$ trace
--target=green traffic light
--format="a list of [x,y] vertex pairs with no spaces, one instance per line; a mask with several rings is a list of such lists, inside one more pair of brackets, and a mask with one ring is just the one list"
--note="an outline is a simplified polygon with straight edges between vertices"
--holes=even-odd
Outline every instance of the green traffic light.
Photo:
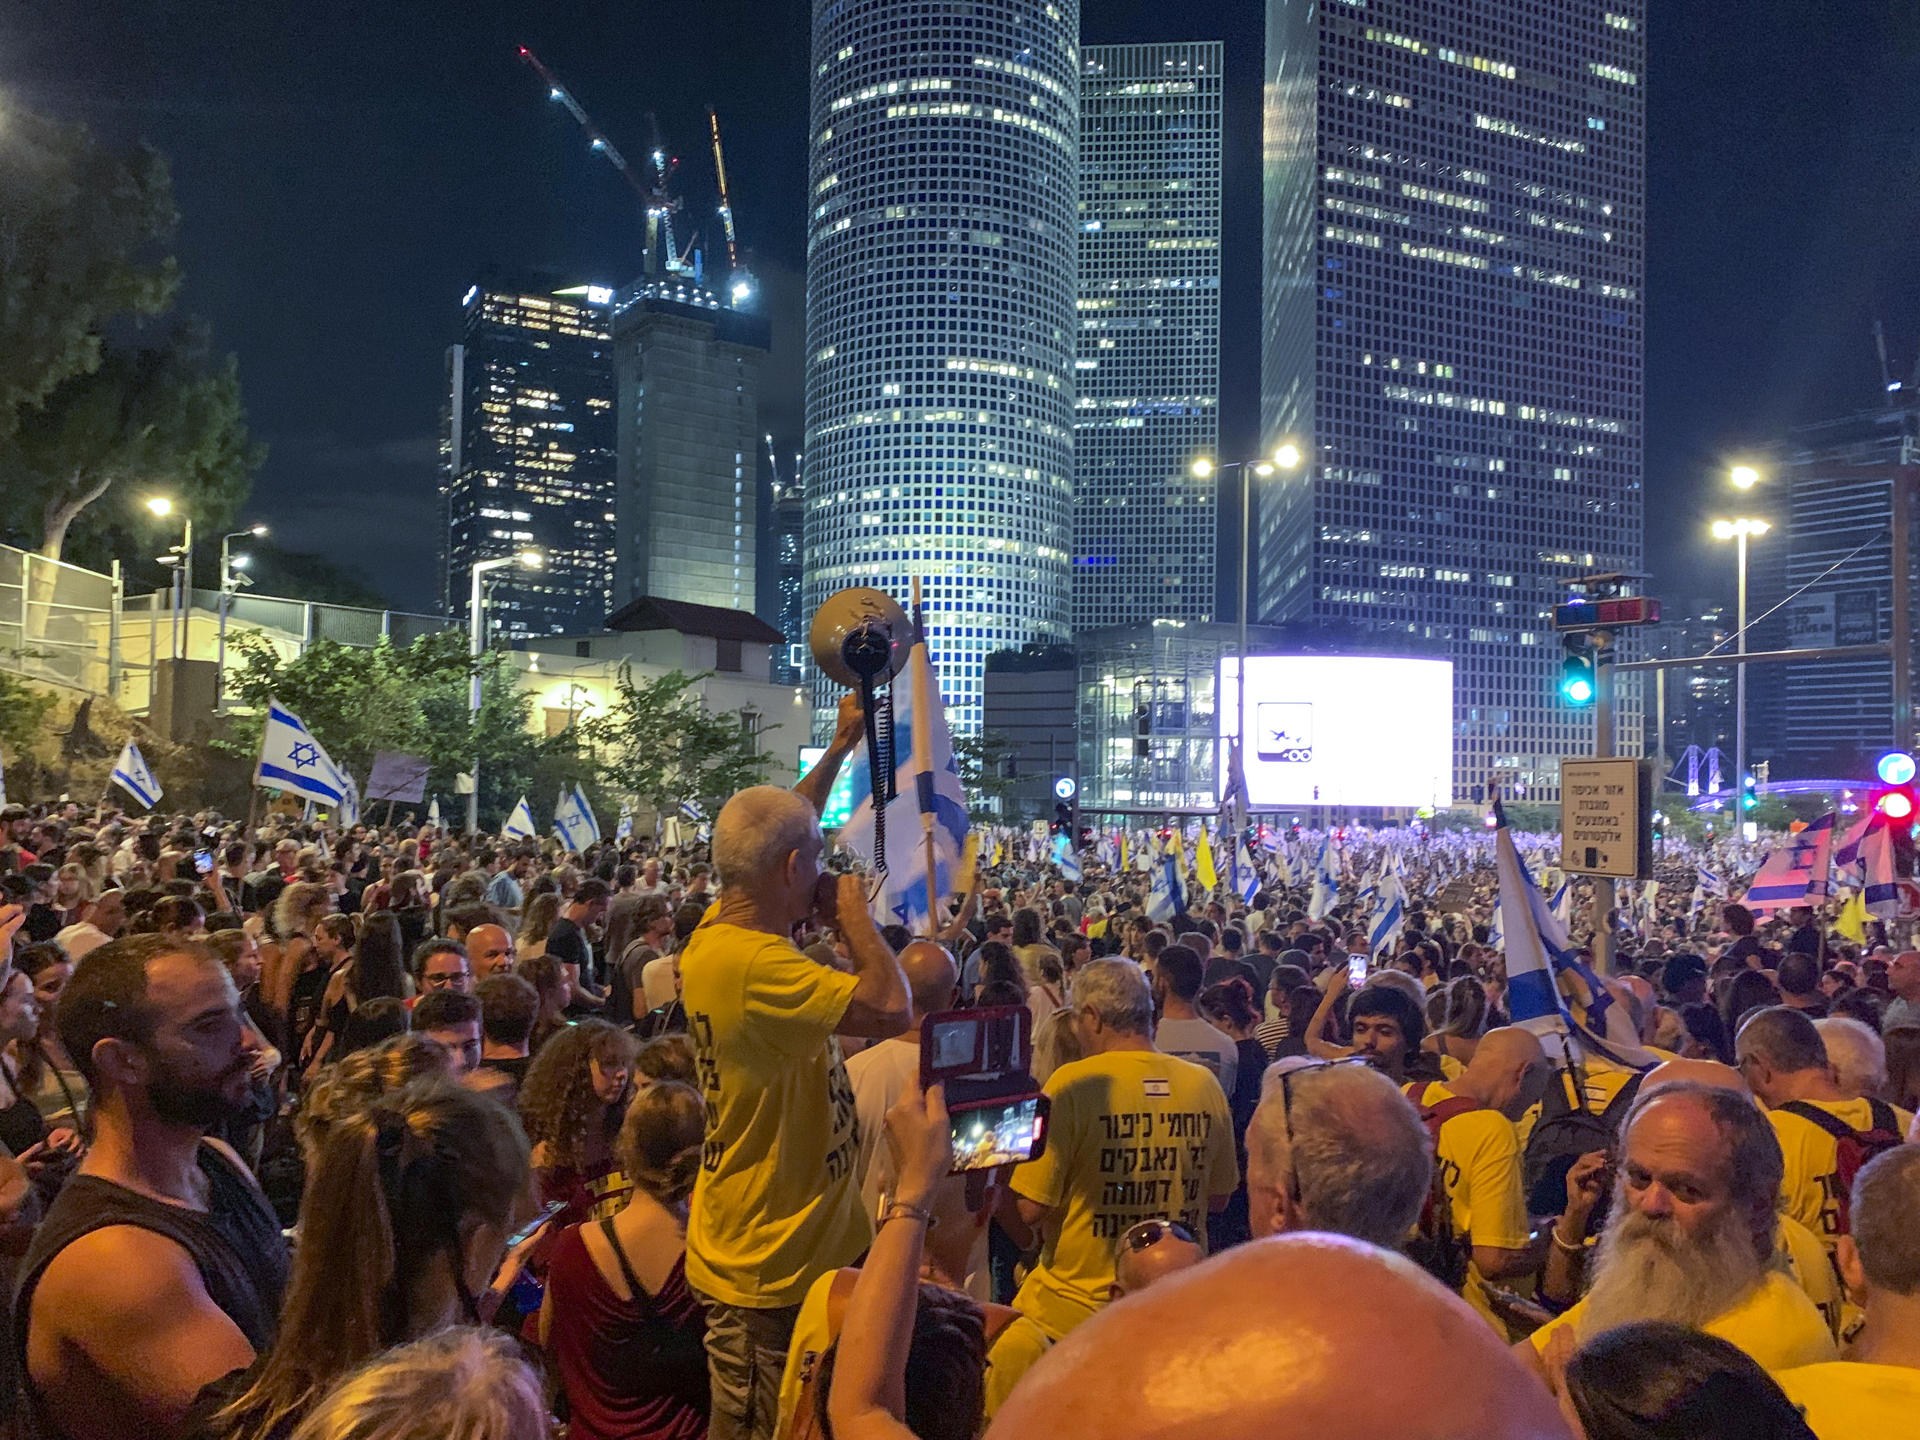
[[1591,661],[1582,656],[1569,656],[1564,662],[1560,689],[1564,700],[1571,706],[1582,707],[1592,704],[1596,697],[1596,686]]

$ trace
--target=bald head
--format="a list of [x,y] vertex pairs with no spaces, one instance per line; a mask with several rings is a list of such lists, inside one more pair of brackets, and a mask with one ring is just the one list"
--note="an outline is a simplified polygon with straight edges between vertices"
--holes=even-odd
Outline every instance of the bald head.
[[468,934],[466,944],[473,975],[476,981],[511,969],[514,959],[512,939],[503,927],[491,924],[475,926]]
[[946,948],[931,940],[915,940],[901,950],[898,960],[912,999],[915,1018],[953,1008],[958,980],[958,969],[952,956]]
[[1644,1098],[1667,1086],[1685,1083],[1732,1091],[1751,1097],[1750,1090],[1740,1072],[1733,1067],[1716,1060],[1677,1058],[1662,1063],[1647,1072],[1637,1093],[1638,1098]]
[[823,841],[817,813],[807,799],[775,786],[754,786],[736,793],[721,810],[713,825],[712,858],[724,888],[723,903],[735,918],[751,912],[762,926],[782,932],[811,912]]
[[1137,1294],[1164,1278],[1199,1265],[1207,1256],[1196,1242],[1181,1239],[1169,1231],[1151,1245],[1138,1249],[1123,1245],[1116,1255],[1115,1278],[1110,1288],[1109,1299]]
[[1472,1060],[1454,1088],[1479,1098],[1482,1103],[1515,1121],[1543,1097],[1550,1074],[1546,1055],[1537,1037],[1523,1028],[1508,1026],[1488,1031],[1477,1043]]
[[1301,1436],[1319,1440],[1446,1440],[1469,1433],[1483,1440],[1566,1440],[1554,1400],[1463,1302],[1397,1255],[1336,1236],[1315,1234],[1257,1240],[1167,1280],[1080,1325],[1029,1372],[996,1417],[988,1440],[1045,1433],[1053,1440],[1284,1440]]

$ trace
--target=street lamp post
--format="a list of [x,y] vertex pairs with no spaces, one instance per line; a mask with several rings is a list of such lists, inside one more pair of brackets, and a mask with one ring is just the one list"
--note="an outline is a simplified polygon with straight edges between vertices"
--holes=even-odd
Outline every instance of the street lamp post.
[[[512,555],[481,560],[472,564],[469,613],[470,653],[472,664],[469,701],[471,721],[476,724],[481,705],[482,685],[480,660],[485,651],[484,578],[487,574],[516,564],[529,569],[540,569],[544,563],[544,557],[538,551],[528,550]],[[466,828],[469,834],[476,834],[478,827],[478,794],[480,775],[479,757],[476,749],[472,773],[472,788],[468,795]]]
[[[1732,539],[1736,541],[1737,571],[1736,656],[1747,654],[1748,541],[1769,532],[1771,525],[1763,519],[1741,518],[1713,522],[1711,532],[1716,539]],[[1746,665],[1740,662],[1736,665],[1735,818],[1740,843],[1744,844],[1745,806],[1745,781],[1747,757],[1746,719]]]
[[[176,557],[172,582],[173,603],[170,624],[171,658],[180,659],[190,644],[190,636],[187,631],[187,606],[191,603],[193,522],[190,516],[183,516],[184,535],[179,547],[170,547],[169,554]],[[173,514],[176,504],[167,496],[152,496],[146,502],[147,509],[157,517],[166,518]]]
[[269,532],[266,524],[255,524],[247,529],[222,535],[218,605],[216,684],[216,713],[224,713],[224,680],[227,626],[233,589],[252,583],[245,576],[235,573],[251,563],[247,555],[232,556],[230,545],[234,538],[263,537]]
[[1251,496],[1254,478],[1270,478],[1277,470],[1292,471],[1300,466],[1303,457],[1299,446],[1289,441],[1279,445],[1271,459],[1218,464],[1205,455],[1195,459],[1190,466],[1190,473],[1201,480],[1226,470],[1242,471],[1239,559],[1239,594],[1237,647],[1238,665],[1236,688],[1236,736],[1240,733],[1239,715],[1244,713],[1245,668],[1249,650]]

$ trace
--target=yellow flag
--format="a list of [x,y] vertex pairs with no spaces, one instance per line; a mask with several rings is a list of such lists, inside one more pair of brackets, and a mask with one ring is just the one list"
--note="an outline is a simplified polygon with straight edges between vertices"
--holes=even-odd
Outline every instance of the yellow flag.
[[1168,836],[1166,849],[1174,864],[1175,873],[1183,889],[1188,884],[1189,870],[1183,837],[1177,829]]
[[1003,863],[1004,849],[1004,842],[996,841],[990,860],[991,866],[998,867]]
[[1864,899],[1864,891],[1854,891],[1843,906],[1835,924],[1836,930],[1856,943],[1864,943],[1868,913]]
[[1202,823],[1196,847],[1195,867],[1198,880],[1205,889],[1212,890],[1218,887],[1218,878],[1207,828]]
[[1123,872],[1129,870],[1130,846],[1129,832],[1123,829],[1120,836],[1119,869]]

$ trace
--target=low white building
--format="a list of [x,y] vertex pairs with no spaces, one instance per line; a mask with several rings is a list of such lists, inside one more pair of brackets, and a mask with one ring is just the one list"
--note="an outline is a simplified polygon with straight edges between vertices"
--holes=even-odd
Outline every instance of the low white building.
[[532,724],[539,733],[555,736],[579,721],[606,713],[617,699],[620,670],[626,665],[635,680],[654,679],[676,670],[695,678],[693,688],[712,714],[738,714],[760,751],[773,760],[767,783],[789,785],[797,778],[800,747],[810,744],[810,706],[804,687],[771,683],[773,647],[786,643],[780,632],[748,612],[649,597],[637,598],[608,617],[605,629],[580,635],[531,638],[507,655],[523,687],[535,695]]

